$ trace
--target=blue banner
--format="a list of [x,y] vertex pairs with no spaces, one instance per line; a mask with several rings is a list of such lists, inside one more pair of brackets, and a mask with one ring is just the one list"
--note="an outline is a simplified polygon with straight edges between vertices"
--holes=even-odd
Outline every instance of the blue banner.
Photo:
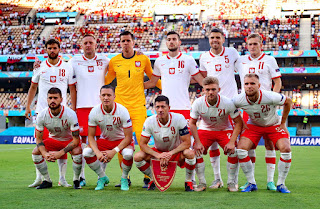
[[46,19],[55,18],[65,18],[69,15],[70,18],[75,18],[78,14],[78,12],[52,12],[48,13],[38,13],[36,14],[37,18],[41,18],[45,17]]

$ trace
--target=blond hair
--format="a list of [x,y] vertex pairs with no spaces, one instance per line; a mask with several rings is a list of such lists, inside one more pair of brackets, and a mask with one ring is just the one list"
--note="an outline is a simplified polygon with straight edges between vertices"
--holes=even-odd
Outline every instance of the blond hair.
[[217,84],[219,87],[219,80],[215,77],[209,76],[203,79],[203,87],[204,85]]

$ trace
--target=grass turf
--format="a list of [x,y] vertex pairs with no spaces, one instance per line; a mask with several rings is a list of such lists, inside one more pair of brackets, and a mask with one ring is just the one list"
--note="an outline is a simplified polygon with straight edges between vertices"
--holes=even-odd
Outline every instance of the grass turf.
[[[125,192],[120,191],[120,188],[115,188],[114,185],[119,183],[121,175],[117,159],[113,159],[107,167],[106,172],[110,179],[110,184],[102,191],[95,191],[97,176],[88,166],[85,167],[87,185],[80,190],[58,187],[58,167],[56,163],[48,163],[49,172],[53,181],[53,188],[44,190],[38,190],[26,187],[32,183],[35,177],[35,169],[31,157],[31,151],[35,145],[0,145],[0,208],[234,208],[319,208],[320,198],[319,161],[319,147],[292,147],[293,158],[291,169],[286,182],[291,194],[282,194],[266,190],[266,168],[264,160],[264,147],[259,146],[257,150],[257,158],[255,174],[258,187],[258,192],[244,193],[239,192],[235,193],[227,192],[226,185],[227,180],[226,167],[226,156],[221,155],[221,169],[225,187],[217,190],[212,190],[208,189],[204,192],[184,192],[184,188],[185,170],[178,168],[173,184],[167,191],[162,193],[158,190],[152,191],[147,191],[141,188],[143,176],[138,169],[134,165],[130,173],[132,184],[129,191]],[[205,156],[207,185],[213,180],[212,170],[208,156]],[[68,159],[67,181],[71,184],[73,175],[71,158],[69,154]],[[240,169],[239,179],[240,187],[246,181]],[[275,182],[277,179],[277,170],[275,176]],[[279,153],[277,153],[277,159],[279,159]]]

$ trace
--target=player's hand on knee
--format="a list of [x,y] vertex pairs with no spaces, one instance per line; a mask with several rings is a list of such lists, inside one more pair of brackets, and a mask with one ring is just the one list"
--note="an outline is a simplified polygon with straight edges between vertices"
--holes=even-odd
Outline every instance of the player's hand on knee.
[[235,145],[229,142],[224,148],[224,153],[227,154],[234,154],[235,152]]
[[203,154],[204,150],[204,145],[203,147],[202,143],[195,143],[193,147],[197,157],[201,156]]
[[97,153],[96,152],[97,159],[101,162],[105,162],[106,158],[105,159],[106,156],[101,152]]

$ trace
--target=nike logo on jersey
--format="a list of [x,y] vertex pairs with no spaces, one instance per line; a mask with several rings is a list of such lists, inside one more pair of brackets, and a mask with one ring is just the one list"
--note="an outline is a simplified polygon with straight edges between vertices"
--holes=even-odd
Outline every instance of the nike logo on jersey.
[[155,134],[160,132],[157,131],[154,132]]
[[242,64],[247,64],[243,62],[242,62]]
[[208,65],[210,62],[207,62]]
[[166,64],[161,64],[161,66],[164,66]]
[[99,122],[99,123],[103,121],[104,120],[101,120],[97,122]]
[[121,67],[121,65],[117,65],[117,67]]

